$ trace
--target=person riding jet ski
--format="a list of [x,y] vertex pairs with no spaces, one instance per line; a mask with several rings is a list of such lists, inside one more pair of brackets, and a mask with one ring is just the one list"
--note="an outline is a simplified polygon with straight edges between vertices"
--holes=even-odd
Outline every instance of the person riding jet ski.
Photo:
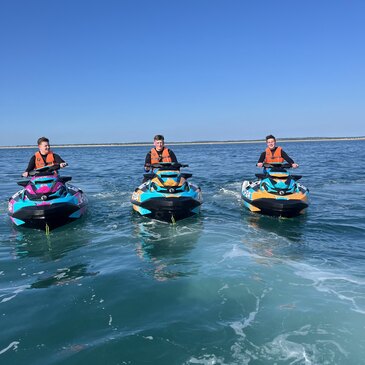
[[28,177],[30,171],[41,168],[45,166],[50,166],[56,164],[58,164],[60,168],[64,168],[68,164],[57,154],[53,153],[50,149],[49,139],[45,137],[40,137],[37,142],[39,151],[36,152],[31,158],[25,171],[22,175],[24,177]]
[[45,229],[47,231],[79,218],[86,212],[87,205],[88,201],[83,191],[72,185],[67,183],[72,179],[70,176],[61,176],[57,173],[59,169],[67,166],[67,163],[58,155],[50,151],[49,141],[45,136],[38,139],[39,151],[30,159],[27,170],[21,175],[30,179],[18,181],[18,183],[22,188],[9,199],[8,208],[8,213],[13,223],[17,226]]
[[145,172],[149,172],[151,169],[151,164],[155,164],[169,162],[178,163],[177,159],[173,151],[165,146],[164,139],[164,135],[154,135],[154,146],[147,154],[145,158],[145,162],[144,166]]
[[266,141],[267,147],[264,152],[262,152],[257,163],[257,167],[263,167],[264,163],[269,163],[267,164],[276,163],[284,163],[285,160],[292,168],[296,168],[300,166],[294,162],[281,147],[276,145],[276,138],[272,135],[266,136]]
[[174,223],[179,220],[192,216],[199,212],[202,201],[201,188],[189,182],[188,179],[192,177],[192,173],[181,173],[180,169],[189,165],[173,162],[163,162],[155,164],[151,164],[150,167],[154,172],[144,174],[145,180],[147,180],[132,193],[131,202],[134,210],[143,216],[163,221]]
[[154,147],[146,155],[144,168],[146,172],[142,184],[136,189],[132,195],[131,202],[134,210],[143,216],[155,219],[174,223],[176,221],[193,215],[198,213],[202,202],[201,191],[199,187],[187,181],[192,175],[188,173],[181,173],[180,169],[189,165],[178,163],[175,155],[172,150],[164,146],[164,136],[157,134],[154,138]]
[[272,134],[266,137],[267,148],[260,156],[257,166],[264,168],[263,173],[255,175],[259,181],[244,181],[241,190],[242,197],[244,204],[250,211],[268,215],[287,217],[292,217],[301,214],[308,206],[308,198],[309,190],[297,181],[302,177],[299,175],[293,175],[288,172],[288,168],[297,168],[299,165],[292,160],[283,150],[282,148],[276,145],[276,139]]

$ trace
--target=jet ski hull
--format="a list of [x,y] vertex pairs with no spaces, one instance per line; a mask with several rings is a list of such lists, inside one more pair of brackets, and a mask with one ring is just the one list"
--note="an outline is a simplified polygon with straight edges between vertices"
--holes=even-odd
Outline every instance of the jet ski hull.
[[65,190],[64,194],[57,198],[48,200],[34,199],[28,199],[25,189],[20,190],[9,199],[8,212],[11,221],[17,226],[40,229],[54,229],[79,218],[86,212],[87,206],[87,199],[83,192],[74,186],[68,185],[63,185]]
[[260,212],[261,214],[274,216],[278,216],[290,218],[300,215],[308,206],[307,202],[299,200],[294,199],[290,200],[286,200],[271,198],[264,198],[258,199],[251,201],[248,199],[243,198],[246,206],[252,211],[256,212]]
[[[45,229],[47,224],[50,229],[57,228],[78,218],[77,215],[81,216],[83,214],[80,208],[72,204],[60,203],[47,206],[40,206],[25,207],[10,216],[12,220],[16,225],[20,225],[31,228]],[[78,215],[78,211],[80,211]]]
[[146,200],[142,203],[138,202],[134,202],[133,206],[134,210],[142,215],[150,218],[168,222],[181,220],[192,216],[199,213],[201,202],[192,198],[188,197],[183,197],[161,197],[151,198]]

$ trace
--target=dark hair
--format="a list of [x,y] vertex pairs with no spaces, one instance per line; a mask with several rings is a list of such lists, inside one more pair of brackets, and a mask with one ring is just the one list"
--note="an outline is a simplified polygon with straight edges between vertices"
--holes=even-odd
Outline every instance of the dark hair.
[[274,139],[276,142],[276,138],[272,135],[271,134],[267,136],[266,137],[266,141],[269,139]]
[[43,142],[45,142],[49,143],[49,139],[45,137],[40,137],[37,142],[38,146],[39,145]]
[[164,136],[162,135],[155,135],[154,137],[154,141],[159,140],[165,141],[164,140]]

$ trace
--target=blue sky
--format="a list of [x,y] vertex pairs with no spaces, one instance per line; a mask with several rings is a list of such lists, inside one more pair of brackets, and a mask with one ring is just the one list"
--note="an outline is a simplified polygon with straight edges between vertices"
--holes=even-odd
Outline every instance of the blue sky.
[[228,140],[264,138],[269,132],[279,137],[332,136],[365,136],[365,130],[365,5],[365,1],[277,0],[74,0],[0,0],[0,118],[1,126],[0,145],[34,144],[39,136],[48,136],[52,143],[104,143],[150,141],[155,133],[164,134],[167,141]]

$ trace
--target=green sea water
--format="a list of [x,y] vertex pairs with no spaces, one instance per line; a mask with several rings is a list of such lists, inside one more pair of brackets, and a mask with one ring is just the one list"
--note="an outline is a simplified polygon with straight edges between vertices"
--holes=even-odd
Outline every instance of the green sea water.
[[179,160],[191,166],[186,170],[193,173],[192,181],[202,187],[204,201],[200,215],[171,225],[143,218],[133,213],[129,200],[132,192],[141,181],[146,147],[62,148],[56,150],[70,165],[64,173],[73,176],[73,184],[83,189],[89,199],[89,211],[83,219],[52,231],[48,237],[41,231],[13,227],[7,215],[7,200],[19,187],[15,184],[33,152],[28,149],[0,150],[1,181],[0,190],[0,364],[23,365],[86,364],[90,365],[155,364],[161,365],[220,364],[363,364],[365,353],[365,178],[361,168],[365,164],[364,141],[338,141],[334,142],[294,142],[281,145],[301,166],[296,172],[303,175],[301,182],[310,189],[311,203],[306,214],[291,220],[260,216],[244,210],[240,196],[241,181],[254,179],[256,161],[265,145],[259,144],[172,146]]

